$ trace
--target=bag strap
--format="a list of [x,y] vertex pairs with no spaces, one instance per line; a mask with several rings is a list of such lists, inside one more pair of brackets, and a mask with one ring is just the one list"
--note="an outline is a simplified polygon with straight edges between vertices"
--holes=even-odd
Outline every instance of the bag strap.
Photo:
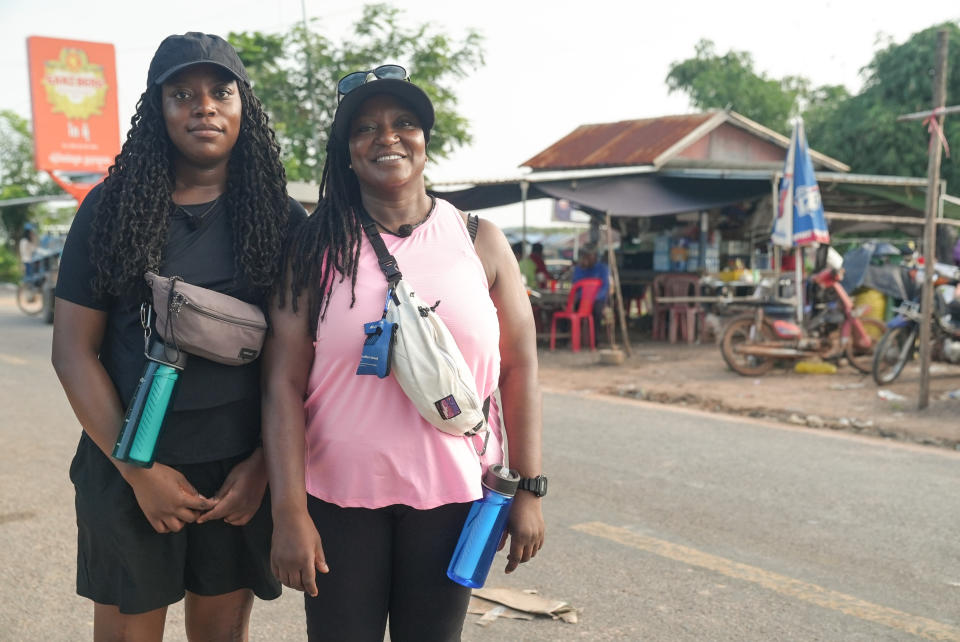
[[394,256],[389,253],[381,236],[376,227],[376,223],[365,209],[361,202],[358,206],[362,228],[374,249],[378,258],[378,264],[388,283],[392,287],[401,280],[402,276],[397,262]]
[[475,244],[478,231],[479,221],[479,216],[468,212],[467,217],[467,226],[471,241]]

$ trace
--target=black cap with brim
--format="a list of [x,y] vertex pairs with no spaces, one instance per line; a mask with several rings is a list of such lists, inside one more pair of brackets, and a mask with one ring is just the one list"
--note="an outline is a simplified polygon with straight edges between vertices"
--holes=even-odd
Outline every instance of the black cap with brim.
[[222,68],[237,80],[249,86],[250,82],[242,62],[232,45],[218,36],[196,32],[189,32],[182,35],[171,35],[163,40],[154,55],[149,67],[147,83],[149,88],[155,84],[161,84],[183,69],[200,64],[209,64]]
[[424,133],[425,140],[429,142],[430,132],[434,124],[435,116],[433,106],[429,98],[424,91],[410,81],[395,79],[372,79],[346,94],[342,99],[335,114],[333,125],[334,136],[341,141],[349,141],[349,129],[352,118],[358,107],[369,97],[379,94],[388,94],[396,97],[410,106],[417,115]]

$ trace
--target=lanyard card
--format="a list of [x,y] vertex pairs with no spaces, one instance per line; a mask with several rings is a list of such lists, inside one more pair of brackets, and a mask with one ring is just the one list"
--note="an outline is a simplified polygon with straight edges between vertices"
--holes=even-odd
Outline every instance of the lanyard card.
[[396,323],[389,322],[385,319],[387,303],[394,290],[390,287],[385,303],[383,317],[375,322],[364,323],[365,340],[363,344],[360,362],[356,374],[361,375],[375,375],[382,379],[390,375],[390,364],[395,337]]

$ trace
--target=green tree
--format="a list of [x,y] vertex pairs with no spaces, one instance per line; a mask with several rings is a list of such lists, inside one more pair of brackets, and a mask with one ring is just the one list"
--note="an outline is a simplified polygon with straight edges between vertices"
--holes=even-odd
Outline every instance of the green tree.
[[[807,131],[811,146],[824,153],[845,160],[857,173],[924,176],[927,170],[929,136],[919,121],[897,122],[897,117],[906,113],[929,110],[932,104],[936,32],[944,27],[948,32],[950,45],[948,52],[947,105],[960,104],[960,27],[956,21],[928,28],[915,34],[902,44],[890,43],[875,53],[873,59],[863,70],[865,82],[861,93],[843,100],[838,100],[811,111],[806,118]],[[943,159],[941,174],[955,193],[960,187],[960,166],[955,160],[956,149],[953,154]],[[953,144],[960,140],[960,116],[945,116],[944,132],[947,140]]]
[[451,38],[428,24],[412,27],[402,24],[402,11],[384,4],[366,5],[361,17],[339,43],[300,24],[281,34],[250,32],[230,33],[227,38],[237,49],[253,81],[255,90],[267,109],[281,145],[288,178],[295,180],[319,180],[327,137],[337,103],[336,82],[346,73],[375,67],[384,63],[404,64],[414,80],[430,97],[436,110],[436,121],[431,137],[429,153],[434,158],[446,157],[457,147],[471,142],[467,121],[457,113],[454,83],[483,64],[482,40],[480,35],[471,29],[462,41]]
[[752,56],[746,52],[730,50],[725,54],[717,54],[713,41],[703,39],[697,43],[694,57],[674,63],[670,66],[666,81],[670,93],[679,92],[687,94],[693,106],[703,109],[731,109],[759,123],[782,133],[789,133],[789,119],[800,111],[811,98],[810,82],[803,77],[789,76],[779,80],[770,78],[755,70]]
[[[33,155],[33,141],[28,120],[9,110],[1,110],[0,115],[0,201],[22,198],[44,194],[56,193],[60,191],[42,174],[35,170]],[[6,241],[9,247],[19,239],[24,223],[30,219],[33,206],[28,204],[0,206],[0,215],[6,236]]]

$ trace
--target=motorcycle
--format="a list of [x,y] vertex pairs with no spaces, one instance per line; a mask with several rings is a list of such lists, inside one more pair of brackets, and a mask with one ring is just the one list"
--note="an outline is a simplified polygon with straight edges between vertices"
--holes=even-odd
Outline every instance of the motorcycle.
[[881,321],[863,316],[868,310],[855,307],[852,300],[842,285],[842,270],[838,267],[828,267],[811,277],[819,292],[816,297],[815,314],[801,326],[785,320],[767,318],[764,301],[759,301],[755,311],[735,318],[728,323],[721,341],[722,356],[731,369],[744,376],[758,376],[770,371],[778,360],[805,360],[813,358],[834,362],[845,356],[853,367],[864,373],[871,373],[874,349],[887,327]]
[[[888,323],[887,328],[876,349],[872,367],[872,377],[878,385],[889,384],[896,380],[917,351],[922,317],[920,311],[919,290],[917,286],[917,293],[912,299],[905,299],[897,309],[895,317]],[[960,303],[955,296],[955,284],[960,278],[960,268],[937,263],[935,270],[937,276],[934,293],[934,311],[931,336],[931,360],[960,365]]]

